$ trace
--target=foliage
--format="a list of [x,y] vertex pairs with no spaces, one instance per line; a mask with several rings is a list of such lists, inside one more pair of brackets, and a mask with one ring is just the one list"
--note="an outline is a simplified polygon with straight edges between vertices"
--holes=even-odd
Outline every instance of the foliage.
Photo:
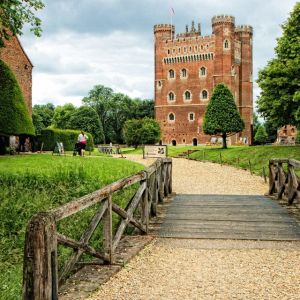
[[70,117],[67,123],[66,127],[69,129],[76,129],[91,133],[93,135],[95,143],[100,144],[98,143],[103,143],[104,139],[104,135],[102,125],[98,116],[98,115],[93,108],[85,105],[80,107],[73,112]]
[[232,94],[228,88],[223,84],[218,84],[214,89],[213,94],[209,103],[206,109],[204,117],[203,126],[204,133],[211,135],[221,135],[223,139],[223,148],[227,148],[226,141],[226,137],[232,134],[239,132],[243,130],[245,126],[243,121],[239,113]]
[[21,35],[23,27],[26,23],[30,24],[31,28],[30,30],[37,36],[40,36],[42,31],[41,26],[41,20],[35,16],[34,12],[43,8],[45,6],[41,0],[2,0],[0,3],[0,47],[4,47],[4,40],[9,38],[12,35]]
[[267,142],[268,136],[264,126],[262,125],[261,124],[258,128],[254,138],[255,142],[257,142],[259,144],[265,144]]
[[52,121],[54,115],[55,107],[52,103],[48,103],[44,105],[34,105],[32,111],[32,116],[33,122],[35,129],[36,134],[40,134],[42,129],[46,128],[51,125]]
[[0,126],[0,133],[6,135],[18,135],[23,134],[30,135],[34,135],[34,129],[31,118],[28,111],[22,92],[18,83],[15,76],[4,62],[0,60]]
[[254,137],[256,133],[258,128],[260,128],[258,127],[262,125],[261,124],[258,118],[258,117],[257,113],[253,112],[253,135]]
[[83,103],[92,107],[97,112],[104,131],[104,143],[112,142],[117,143],[124,143],[122,132],[125,121],[131,119],[140,119],[146,117],[150,117],[154,116],[154,101],[148,100],[132,99],[126,95],[119,93],[114,93],[112,89],[101,85],[96,85],[82,101]]
[[71,103],[67,103],[62,106],[57,106],[55,109],[52,121],[52,125],[57,128],[62,129],[70,129],[68,126],[71,116],[76,112],[77,108]]
[[267,136],[268,134],[268,138],[267,142],[270,143],[274,143],[276,141],[277,137],[277,126],[272,122],[268,120],[264,123],[264,126],[266,130]]
[[136,147],[140,144],[154,144],[158,142],[160,138],[160,127],[158,123],[153,119],[148,118],[127,120],[124,125],[123,130],[123,134],[127,145]]
[[[1,187],[0,202],[0,268],[5,271],[0,273],[0,299],[21,299],[23,253],[25,229],[30,217],[39,211],[44,211],[56,207],[87,194],[124,177],[134,174],[142,169],[142,166],[128,161],[97,157],[97,158],[82,159],[81,157],[57,157],[59,156],[43,155],[33,155],[6,157],[1,157],[0,182]],[[59,232],[80,240],[80,236],[90,220],[92,213],[99,207],[97,206],[62,221],[58,224]],[[123,193],[113,196],[113,201],[124,208],[131,197],[126,189]],[[93,245],[98,247],[101,240],[101,230],[97,230],[92,240]],[[68,253],[65,248],[59,248],[59,257],[65,261]],[[114,225],[120,220],[114,216]],[[130,189],[130,193],[135,190]]]
[[[48,151],[53,151],[56,145],[56,142],[63,142],[65,152],[66,151],[70,151],[74,149],[74,146],[77,141],[80,131],[74,130],[65,130],[53,128],[46,128],[41,131],[41,135],[39,137],[39,144],[43,143],[43,150]],[[93,137],[90,133],[86,133],[88,136],[87,145],[87,149],[85,150],[92,151],[93,151],[94,145]]]
[[300,145],[300,128],[297,129],[297,134],[295,142],[296,144]]
[[275,49],[275,58],[268,62],[267,66],[259,72],[259,74],[257,82],[262,91],[257,103],[258,105],[258,110],[264,118],[273,123],[277,128],[287,124],[298,125],[300,124],[300,75],[300,2],[297,2],[286,23],[282,25],[283,32],[282,36],[277,41],[277,46]]

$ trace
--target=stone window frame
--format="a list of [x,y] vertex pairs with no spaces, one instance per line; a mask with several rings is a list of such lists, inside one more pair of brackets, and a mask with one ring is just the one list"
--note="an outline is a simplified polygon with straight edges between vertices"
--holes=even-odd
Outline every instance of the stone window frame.
[[[207,75],[207,68],[205,66],[201,66],[199,69],[199,77],[202,78],[206,77]],[[203,72],[202,71],[204,70],[204,74],[202,74]]]
[[229,50],[230,48],[230,41],[227,39],[225,39],[223,43],[223,49],[225,50]]
[[[207,89],[203,89],[202,91],[201,89],[200,96],[200,100],[203,101],[208,101],[209,99],[209,93]],[[203,93],[206,92],[206,97],[207,98],[203,97]]]
[[[187,79],[188,77],[188,73],[189,75],[188,69],[184,68],[182,68],[180,72],[180,78],[183,79]],[[184,70],[185,72],[185,77],[184,74]]]
[[[194,122],[195,120],[195,113],[193,112],[189,112],[188,115],[188,121],[190,122]],[[192,119],[190,118],[192,114],[193,118]]]
[[[176,77],[176,73],[174,69],[169,69],[168,72],[168,79],[170,80],[174,80]],[[173,77],[171,77],[171,72],[173,72]]]
[[163,85],[161,80],[158,80],[157,83],[157,88],[160,89],[162,88],[162,84]]
[[[169,123],[174,123],[176,119],[176,116],[174,112],[169,112],[168,115],[167,119]],[[170,118],[172,114],[174,119],[171,120]]]
[[[171,90],[171,91],[168,92],[167,96],[167,100],[168,102],[172,102],[172,103],[176,101],[176,96],[175,92]],[[173,99],[170,99],[170,94],[173,94]]]
[[[183,93],[183,100],[184,102],[188,102],[192,101],[192,92],[189,90],[185,90]],[[186,93],[189,93],[189,97],[190,96],[188,100],[186,97],[187,94]]]

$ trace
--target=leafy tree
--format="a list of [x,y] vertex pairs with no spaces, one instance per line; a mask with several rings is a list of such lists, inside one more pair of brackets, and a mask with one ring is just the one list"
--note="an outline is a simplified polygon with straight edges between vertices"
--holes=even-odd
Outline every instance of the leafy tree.
[[153,119],[149,118],[145,118],[143,119],[137,119],[127,120],[124,125],[123,131],[124,139],[128,145],[133,145],[136,149],[139,144],[153,144],[158,142],[160,138],[160,127],[157,121]]
[[15,76],[9,68],[4,62],[0,60],[0,127],[0,135],[34,135],[35,131],[20,87],[17,81]]
[[261,124],[258,118],[258,117],[257,113],[253,112],[253,135],[255,136],[256,133],[259,127],[260,125],[261,127]]
[[297,143],[295,144],[300,144],[300,130],[298,127],[297,132],[297,134],[295,142]]
[[223,148],[227,148],[226,139],[227,136],[237,133],[243,130],[245,126],[243,121],[239,113],[232,94],[228,88],[223,84],[218,84],[215,88],[212,95],[211,99],[207,107],[205,112],[203,125],[204,133],[211,135],[221,135],[223,140]]
[[267,142],[272,143],[276,141],[277,137],[277,129],[278,129],[276,125],[272,122],[267,120],[264,124],[265,129],[268,136],[268,138]]
[[78,109],[73,105],[74,104],[68,103],[62,106],[57,106],[55,109],[52,121],[52,125],[56,128],[63,129],[68,129],[68,124],[71,117],[76,111]]
[[54,115],[55,107],[52,103],[48,103],[44,105],[34,105],[32,110],[32,114],[33,122],[36,132],[36,134],[40,134],[42,129],[46,128],[51,125],[52,121]]
[[93,108],[90,107],[85,105],[80,107],[73,112],[70,117],[66,125],[67,129],[74,129],[83,130],[92,134],[94,138],[95,143],[102,143],[104,139],[103,129],[98,115]]
[[1,0],[0,3],[0,47],[4,47],[4,40],[9,39],[11,35],[21,35],[23,27],[26,23],[30,24],[31,28],[30,29],[36,36],[40,36],[42,31],[41,26],[41,20],[35,16],[34,12],[43,8],[45,6],[41,0]]
[[255,142],[257,142],[259,144],[265,144],[267,142],[268,136],[264,126],[262,125],[261,124],[258,128],[254,138]]
[[135,99],[133,100],[134,110],[134,114],[133,118],[137,119],[141,119],[146,117],[153,118],[154,118],[154,101],[152,100],[147,100]]
[[300,85],[300,2],[297,2],[289,18],[286,23],[282,25],[283,35],[277,41],[277,46],[275,49],[275,58],[268,62],[267,66],[259,72],[259,76],[257,82],[262,91],[257,103],[258,105],[258,110],[264,118],[273,123],[277,128],[287,124],[298,125],[300,124],[300,93],[299,89]]

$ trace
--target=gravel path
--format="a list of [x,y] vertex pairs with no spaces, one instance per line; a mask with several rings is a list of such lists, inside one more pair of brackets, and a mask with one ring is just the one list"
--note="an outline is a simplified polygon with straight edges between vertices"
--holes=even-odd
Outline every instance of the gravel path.
[[[275,242],[220,240],[200,240],[156,239],[107,283],[102,286],[100,290],[89,299],[126,299],[130,300],[173,299],[300,299],[300,286],[298,282],[300,274],[300,242]],[[173,188],[176,193],[233,194],[245,195],[250,194],[262,194],[267,191],[267,187],[261,178],[250,174],[246,171],[210,163],[203,163],[181,159],[173,159]],[[136,161],[145,162],[138,156],[130,158]],[[147,159],[146,164],[151,164],[151,160]]]

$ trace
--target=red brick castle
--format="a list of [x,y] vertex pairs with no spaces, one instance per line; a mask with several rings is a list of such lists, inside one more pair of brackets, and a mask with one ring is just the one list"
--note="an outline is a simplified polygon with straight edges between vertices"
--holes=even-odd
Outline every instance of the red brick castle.
[[232,136],[229,141],[233,144],[239,143],[252,144],[252,136],[253,95],[252,70],[252,26],[235,26],[235,19],[231,16],[214,16],[212,20],[212,36],[202,36],[200,24],[196,28],[193,21],[190,31],[186,25],[186,32],[175,35],[175,26],[168,24],[159,24],[154,26],[155,44],[155,116],[161,127],[162,133],[162,143],[169,144],[203,144],[211,141],[211,137],[204,134],[202,126],[204,113],[213,91],[215,85],[219,83],[225,83],[232,92],[241,115],[245,123],[245,129],[242,133]]

